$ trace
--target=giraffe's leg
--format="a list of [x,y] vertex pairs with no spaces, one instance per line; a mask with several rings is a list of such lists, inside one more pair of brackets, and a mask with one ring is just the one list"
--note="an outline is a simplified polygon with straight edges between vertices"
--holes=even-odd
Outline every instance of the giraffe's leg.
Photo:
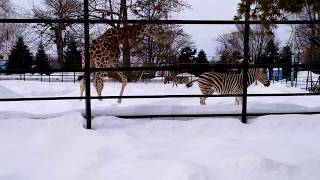
[[[84,72],[82,76],[84,76],[81,80],[80,78],[80,97],[83,97],[83,95],[85,88],[85,78]],[[85,67],[85,57],[83,52],[81,52],[81,61],[82,69],[86,68]],[[79,100],[82,101],[82,99]]]
[[[102,76],[104,74],[101,72],[96,72],[94,76],[94,83],[98,96],[101,97],[103,88],[104,84]],[[100,97],[99,101],[103,101],[102,100]]]
[[[120,93],[119,97],[120,96],[122,96],[126,85],[127,85],[127,81],[128,81],[126,76],[121,72],[115,72],[120,76],[122,84],[122,85]],[[118,103],[121,103],[122,100],[121,97],[118,99]]]
[[[80,82],[80,97],[83,97],[83,95],[85,88],[85,79],[81,79]],[[79,100],[82,101],[82,99]]]

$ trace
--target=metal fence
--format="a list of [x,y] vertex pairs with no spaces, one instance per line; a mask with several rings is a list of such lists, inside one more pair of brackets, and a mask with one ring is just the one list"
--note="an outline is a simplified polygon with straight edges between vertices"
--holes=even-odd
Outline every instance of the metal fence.
[[[90,73],[98,71],[105,71],[109,72],[114,71],[171,71],[185,70],[185,67],[174,66],[152,67],[131,67],[109,68],[90,68],[89,41],[89,25],[95,23],[130,23],[135,24],[139,23],[150,24],[190,24],[223,25],[230,25],[241,24],[245,26],[244,39],[244,60],[242,64],[238,65],[216,64],[212,64],[208,66],[195,66],[189,65],[188,70],[194,70],[201,68],[207,70],[226,68],[238,68],[243,70],[243,92],[241,95],[243,99],[242,104],[242,114],[227,114],[223,113],[219,114],[177,114],[163,115],[155,114],[151,115],[121,116],[125,118],[142,118],[165,117],[192,117],[235,116],[240,116],[243,123],[247,123],[247,117],[254,116],[277,114],[319,114],[319,111],[313,112],[272,113],[247,113],[247,97],[272,96],[302,96],[319,95],[314,93],[302,93],[280,94],[247,94],[247,82],[248,77],[247,73],[249,68],[264,68],[281,67],[281,65],[259,65],[249,64],[249,30],[251,24],[261,24],[261,21],[253,21],[213,20],[95,20],[89,19],[88,0],[84,0],[84,19],[0,19],[0,23],[80,23],[84,25],[85,39],[85,69],[59,69],[41,70],[41,72],[78,72],[85,73],[85,80],[86,84],[85,91],[85,97],[51,97],[29,98],[1,98],[0,101],[13,101],[58,100],[74,100],[85,99],[85,112],[86,122],[85,127],[90,130],[92,126],[91,121],[91,99],[115,99],[120,97],[118,96],[101,96],[103,97],[92,96],[90,90]],[[223,94],[219,95],[169,95],[127,96],[122,96],[122,98],[171,98],[194,97],[230,97],[239,96],[239,94]],[[294,21],[275,21],[274,24],[320,24],[320,20],[312,21],[292,20]],[[1,69],[0,73],[38,73],[38,70],[26,70],[22,69],[16,70],[5,70]],[[318,65],[306,65],[296,64],[291,66],[285,65],[286,68],[300,68],[309,69],[320,68]]]

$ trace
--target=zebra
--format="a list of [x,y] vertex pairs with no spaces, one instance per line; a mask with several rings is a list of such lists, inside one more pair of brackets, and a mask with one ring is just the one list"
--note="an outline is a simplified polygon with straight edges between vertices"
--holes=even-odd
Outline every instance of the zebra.
[[[186,84],[187,87],[191,87],[193,84],[193,82],[198,81],[198,83],[200,90],[203,95],[212,95],[214,92],[222,94],[241,94],[243,91],[243,73],[229,73],[211,72],[207,72],[200,75],[199,78]],[[248,76],[247,85],[249,86],[258,80],[259,81],[267,88],[270,84],[267,71],[261,68],[257,69],[255,68],[253,69],[249,69],[248,72]],[[207,103],[205,102],[207,97],[200,97],[200,103],[201,105],[205,105]],[[242,101],[242,97],[237,95],[236,100],[236,104],[239,105]]]
[[167,77],[165,77],[164,82],[164,84],[168,83],[169,84],[171,80],[172,82],[173,78],[174,77],[169,76]]
[[173,87],[174,87],[175,84],[177,88],[178,86],[178,84],[187,84],[189,83],[189,79],[188,77],[178,76],[172,76],[174,77],[170,76],[172,77],[166,77],[164,83],[165,84],[170,82],[171,80],[173,84],[172,88]]
[[308,90],[314,93],[320,94],[320,85],[312,85],[312,86],[308,88]]

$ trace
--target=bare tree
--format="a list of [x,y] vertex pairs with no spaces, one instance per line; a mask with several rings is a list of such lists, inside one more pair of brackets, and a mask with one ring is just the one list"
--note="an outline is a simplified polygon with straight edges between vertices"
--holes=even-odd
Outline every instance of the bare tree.
[[136,44],[136,45],[132,50],[132,55],[135,61],[134,62],[140,65],[149,66],[160,66],[167,63],[171,64],[176,63],[179,55],[182,48],[187,47],[194,47],[194,43],[191,41],[191,37],[184,32],[179,26],[177,26],[164,32],[167,39],[165,43],[154,41],[149,42],[149,39],[144,39],[140,42]]
[[221,62],[226,63],[236,63],[241,59],[243,46],[242,43],[244,41],[241,41],[242,35],[242,33],[238,31],[233,31],[235,32],[226,33],[219,36],[218,37],[216,40],[218,43],[217,53],[220,57]]
[[[226,63],[234,63],[242,58],[244,45],[243,46],[244,38],[244,26],[242,25],[238,25],[236,26],[237,30],[232,32],[223,34],[218,37],[216,41],[217,41],[219,45],[217,49],[217,54],[221,57],[226,59],[228,59],[223,61]],[[249,55],[253,64],[257,59],[261,57],[264,51],[266,45],[270,38],[274,37],[273,36],[268,34],[268,32],[266,32],[265,28],[259,25],[252,25],[251,30],[250,28],[249,50],[250,50]]]
[[[34,17],[40,19],[76,19],[81,17],[82,5],[80,1],[76,0],[43,0],[43,4],[44,8],[38,7],[33,7],[32,12],[33,10]],[[37,31],[41,37],[46,37],[46,41],[43,43],[48,44],[52,42],[55,42],[58,58],[58,62],[62,67],[63,61],[63,49],[65,46],[65,36],[67,29],[71,30],[73,24],[67,23],[41,23],[36,26]]]
[[7,16],[10,12],[12,9],[12,4],[10,0],[1,0],[0,3],[0,17],[2,17],[2,18]]
[[[26,25],[24,24],[0,23],[0,51],[5,51],[10,50],[10,46],[12,46],[12,44],[16,39],[19,36],[24,36],[24,33]],[[0,18],[14,18],[18,16],[20,16],[19,15],[16,10],[16,6],[10,1],[12,0],[1,0],[0,3]],[[5,47],[9,47],[6,50]]]
[[171,13],[177,13],[181,12],[184,8],[187,8],[191,6],[184,1],[182,0],[153,0],[149,1],[143,0],[136,0],[136,2],[131,4],[130,8],[133,14],[140,19],[159,19],[168,18],[170,12]]
[[[184,33],[181,27],[176,25],[161,25],[163,26],[158,26],[157,30],[163,35],[162,42],[155,42],[148,37],[146,41],[139,43],[147,52],[139,51],[137,52],[141,52],[140,58],[144,57],[146,59],[140,59],[143,63],[148,62],[149,65],[158,66],[166,62],[168,63],[176,61],[178,55],[181,48],[185,47],[192,44],[191,39],[186,33]],[[131,11],[137,18],[142,19],[170,19],[172,14],[181,12],[184,8],[188,8],[189,6],[185,1],[181,0],[154,0],[150,1],[138,0],[130,6]]]
[[[309,38],[312,37],[320,36],[320,24],[310,24],[306,25],[299,25],[297,29],[297,34],[294,35],[297,37],[298,43],[298,49],[304,51],[303,55],[299,53],[300,58],[304,59],[305,64],[306,63],[313,63],[313,61],[318,60],[319,55],[320,53],[320,49],[316,46],[310,42]],[[299,15],[299,19],[308,20],[319,20],[320,18],[320,2],[315,0],[314,4],[307,4],[303,7],[302,11]]]
[[[10,0],[2,0],[4,1],[0,1],[0,18],[8,18],[10,15],[12,11],[12,2],[11,4]],[[8,28],[9,28],[8,24],[2,23],[0,25],[0,50],[4,49],[3,48],[2,44],[5,40],[8,35],[9,31]]]

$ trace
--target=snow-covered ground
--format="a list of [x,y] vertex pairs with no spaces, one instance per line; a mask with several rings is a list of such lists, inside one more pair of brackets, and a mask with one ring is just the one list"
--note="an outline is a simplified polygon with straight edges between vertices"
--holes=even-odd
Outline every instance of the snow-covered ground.
[[[235,101],[233,97],[213,98],[208,98],[206,106],[199,106],[199,98],[141,99],[124,99],[122,104],[118,105],[115,99],[101,101],[92,100],[93,115],[98,115],[93,120],[93,130],[87,130],[82,127],[83,123],[84,101],[75,100],[59,101],[0,102],[0,180],[85,180],[89,179],[100,180],[139,180],[143,179],[164,180],[265,180],[318,180],[320,176],[320,115],[297,115],[263,116],[250,119],[248,124],[243,124],[236,118],[196,118],[185,121],[167,118],[163,119],[118,119],[114,115],[148,114],[209,113],[241,113],[241,107],[235,105]],[[0,85],[0,98],[59,96],[79,96],[79,84],[71,83],[6,80],[1,80]],[[248,102],[248,112],[273,112],[320,111],[320,96],[304,97],[249,97]],[[159,81],[146,83],[129,83],[125,91],[125,95],[188,94],[201,94],[196,84],[189,89],[181,85],[177,88],[164,84]],[[306,93],[301,88],[292,88],[283,83],[276,83],[267,88],[260,85],[252,86],[248,89],[248,93]],[[120,88],[120,83],[106,82],[103,95],[118,95]],[[96,94],[92,86],[92,95]]]

